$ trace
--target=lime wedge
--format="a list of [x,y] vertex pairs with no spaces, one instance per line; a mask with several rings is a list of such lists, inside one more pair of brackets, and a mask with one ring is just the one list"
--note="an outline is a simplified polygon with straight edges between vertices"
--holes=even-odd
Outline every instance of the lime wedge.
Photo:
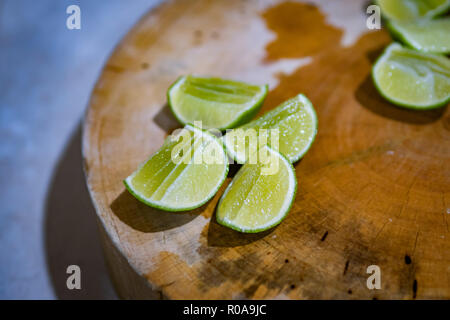
[[[242,164],[246,162],[250,154],[254,153],[258,146],[267,144],[280,152],[292,163],[297,161],[308,151],[314,140],[317,130],[318,120],[314,109],[311,103],[303,94],[300,94],[286,101],[274,109],[268,112],[259,118],[242,126],[228,132],[223,139],[228,152],[233,159]],[[266,139],[260,139],[263,135],[267,135]],[[253,138],[256,134],[257,139]]]
[[376,0],[376,4],[380,6],[381,12],[385,18],[406,21],[415,20],[425,18],[431,18],[444,13],[450,8],[450,0]]
[[372,75],[375,85],[382,96],[394,104],[408,108],[419,109],[429,109],[439,107],[447,104],[450,99],[450,60],[444,56],[425,53],[403,47],[396,42],[387,47],[385,51],[379,58],[373,67]]
[[238,172],[222,196],[217,207],[216,218],[220,224],[241,232],[254,233],[266,230],[280,223],[285,217],[289,211],[295,197],[297,184],[294,168],[288,160],[278,152],[267,146],[263,146],[258,152],[262,151],[266,156],[264,160],[259,156],[259,161],[253,164],[249,163],[244,164]]
[[161,148],[124,181],[126,187],[136,198],[149,206],[168,211],[179,211],[190,210],[201,206],[213,197],[226,178],[228,170],[228,159],[223,146],[219,139],[205,131],[199,129],[188,124],[185,128],[168,137]]
[[167,94],[168,98],[168,102],[176,118],[183,124],[192,123],[201,121],[203,128],[209,129],[213,128],[221,130],[235,127],[250,120],[258,111],[267,93],[268,89],[267,85],[258,86],[236,81],[214,78],[199,77],[190,75],[181,77],[169,88]]
[[392,20],[387,23],[388,28],[394,35],[397,38],[412,48],[425,52],[445,54],[450,53],[450,18],[440,18],[442,19],[428,20],[421,20],[406,22]]

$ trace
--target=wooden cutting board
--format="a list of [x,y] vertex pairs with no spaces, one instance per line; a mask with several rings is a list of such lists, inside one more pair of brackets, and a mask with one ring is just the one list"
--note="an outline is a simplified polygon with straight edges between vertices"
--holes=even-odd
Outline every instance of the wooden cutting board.
[[[375,89],[370,77],[371,66],[381,51],[392,40],[385,30],[371,31],[366,28],[365,1],[321,1],[295,2],[231,0],[224,1],[181,0],[167,2],[143,17],[117,47],[108,61],[93,91],[84,126],[83,151],[87,181],[98,216],[108,264],[119,295],[124,298],[216,299],[227,298],[300,298],[379,299],[450,298],[450,114],[448,108],[431,111],[410,111],[397,108],[382,99]],[[319,130],[314,144],[303,160],[295,164],[299,187],[295,202],[288,216],[278,227],[263,233],[245,235],[226,228],[215,223],[214,209],[231,176],[217,195],[202,208],[186,213],[170,213],[152,209],[134,199],[125,189],[122,181],[162,145],[164,138],[174,129],[180,127],[166,106],[166,90],[178,76],[191,73],[219,76],[270,85],[270,92],[260,113],[264,112],[302,91],[314,103],[319,119]],[[366,285],[369,265],[378,265],[381,271],[381,289],[370,290]]]

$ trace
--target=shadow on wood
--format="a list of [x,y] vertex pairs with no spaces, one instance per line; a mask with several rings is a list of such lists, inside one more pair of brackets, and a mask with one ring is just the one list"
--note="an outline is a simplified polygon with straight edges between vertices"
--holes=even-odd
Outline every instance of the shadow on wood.
[[204,210],[208,203],[201,207],[194,210],[183,212],[170,212],[157,209],[150,207],[134,198],[127,190],[124,190],[112,203],[110,207],[113,212],[119,219],[130,227],[136,230],[147,233],[157,232],[169,230],[180,226],[189,222],[195,218]]
[[[44,232],[44,241],[48,271],[56,296],[60,299],[113,299],[117,298],[110,281],[104,261],[98,233],[97,220],[85,182],[82,166],[81,145],[81,126],[79,125],[62,154],[54,172],[46,200]],[[66,271],[69,265],[78,265],[81,269],[81,290],[69,290],[66,285],[67,276]]]
[[235,247],[242,246],[246,245],[263,238],[269,235],[276,227],[262,232],[256,233],[242,233],[223,226],[217,223],[215,213],[211,218],[208,229],[208,237],[207,235],[208,246],[215,247]]
[[242,165],[236,163],[232,163],[229,165],[229,169],[227,177],[232,178],[237,174],[239,170],[242,166]]
[[154,117],[153,120],[158,126],[168,134],[170,134],[176,129],[182,127],[182,124],[180,124],[173,114],[168,104],[166,103],[157,113]]
[[384,51],[386,47],[384,45],[372,50],[369,50],[366,54],[367,57],[372,64],[372,65],[375,64],[377,59],[381,56]]

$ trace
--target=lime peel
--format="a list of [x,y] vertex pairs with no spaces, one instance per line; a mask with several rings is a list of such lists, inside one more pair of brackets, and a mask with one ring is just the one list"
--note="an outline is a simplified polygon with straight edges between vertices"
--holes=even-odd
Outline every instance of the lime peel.
[[[312,104],[306,96],[302,94],[298,95],[288,100],[256,119],[227,133],[223,139],[228,153],[235,161],[241,164],[245,163],[250,152],[245,141],[245,134],[249,129],[256,130],[256,135],[259,135],[261,129],[270,130],[275,129],[279,129],[279,136],[278,147],[272,144],[271,146],[281,152],[292,164],[304,156],[314,142],[317,133],[318,121],[317,115]],[[237,130],[243,130],[241,133]],[[270,145],[270,141],[266,142]]]
[[427,20],[420,20],[412,22],[406,22],[391,20],[387,22],[387,26],[393,36],[410,47],[420,51],[433,53],[444,54],[450,53],[450,18],[441,18],[443,19]]
[[[225,149],[221,141],[211,134],[191,125],[186,125],[184,129],[189,130],[194,135],[192,147],[199,147],[193,150],[194,153],[203,151],[203,143],[199,145],[198,141],[206,141],[209,143],[214,143],[221,154],[222,159],[221,163],[210,164],[196,163],[174,164],[172,157],[172,150],[179,142],[172,136],[168,137],[162,147],[145,162],[140,165],[137,170],[123,181],[127,189],[135,198],[149,206],[166,211],[185,211],[194,209],[200,207],[208,201],[215,195],[226,178],[229,169],[228,160]],[[198,181],[195,180],[197,176]]]
[[247,83],[218,78],[188,75],[178,78],[170,87],[167,92],[168,103],[175,117],[180,123],[185,124],[201,121],[203,129],[217,129],[222,130],[233,128],[249,121],[259,110],[268,92],[268,85],[252,85]]
[[381,12],[384,17],[390,20],[396,20],[409,21],[421,19],[429,19],[440,15],[446,12],[450,7],[450,0],[411,0],[376,0],[375,4],[381,8]]
[[450,100],[450,60],[443,56],[421,52],[403,47],[397,43],[391,43],[377,60],[372,69],[372,77],[375,85],[380,94],[386,99],[396,105],[407,108],[420,110],[437,108],[446,105]]
[[[278,152],[268,146],[263,146],[271,156],[271,161],[279,161],[279,169],[275,174],[269,175],[262,175],[260,169],[261,164],[244,164],[227,188],[219,201],[216,214],[216,219],[219,224],[240,232],[249,233],[254,233],[264,231],[278,225],[286,217],[292,206],[297,190],[297,181],[294,168],[288,159]],[[249,181],[253,183],[246,183]]]

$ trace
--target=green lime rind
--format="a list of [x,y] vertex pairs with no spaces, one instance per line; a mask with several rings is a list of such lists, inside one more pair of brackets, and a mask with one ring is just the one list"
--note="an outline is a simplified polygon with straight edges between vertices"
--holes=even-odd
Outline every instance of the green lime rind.
[[[234,130],[241,129],[254,129],[258,131],[260,129],[271,129],[280,128],[282,125],[273,121],[273,119],[279,117],[279,115],[289,109],[296,108],[294,112],[290,114],[290,116],[305,111],[310,117],[311,122],[307,123],[304,129],[311,125],[310,131],[308,131],[308,136],[304,139],[297,141],[299,143],[304,144],[299,148],[298,152],[292,151],[299,146],[292,142],[294,140],[299,136],[299,132],[289,132],[281,137],[280,140],[279,150],[292,163],[294,163],[301,159],[309,150],[314,142],[318,129],[318,118],[315,110],[309,99],[304,94],[298,94],[298,95],[285,101],[275,108],[269,111],[260,117],[248,123],[234,129]],[[239,164],[243,164],[246,162],[245,155],[240,154],[228,140],[230,136],[228,131],[227,133],[223,138],[225,146],[230,157]],[[300,127],[299,130],[301,131],[303,127]]]
[[[431,99],[425,103],[418,103],[399,98],[394,95],[387,92],[391,86],[397,85],[397,88],[408,88],[409,92],[412,96],[418,92],[424,91],[419,87],[413,87],[413,90],[410,90],[411,85],[418,82],[410,79],[407,83],[404,81],[391,81],[388,83],[380,78],[379,72],[395,52],[405,55],[405,63],[408,58],[415,59],[413,67],[417,69],[420,67],[428,71],[427,76],[431,72],[426,69],[435,64],[434,68],[439,69],[444,75],[439,76],[447,82],[443,86],[448,89],[450,85],[450,60],[444,56],[429,53],[425,53],[411,49],[403,47],[398,43],[391,43],[384,51],[373,66],[372,71],[372,78],[377,91],[387,100],[397,106],[417,110],[426,110],[438,108],[447,105],[450,101],[450,89],[446,90],[446,96],[440,99]],[[397,59],[397,64],[403,58]],[[424,65],[424,61],[429,64]],[[413,69],[408,72],[412,73]],[[423,74],[424,70],[420,70]],[[414,72],[419,72],[414,69]],[[420,80],[417,76],[416,78]]]
[[383,18],[389,20],[416,21],[420,19],[430,19],[446,13],[450,8],[450,0],[435,0],[431,1],[423,0],[375,0],[374,3],[380,7]]
[[440,18],[442,19],[428,20],[420,20],[412,22],[402,22],[393,20],[387,21],[386,26],[394,38],[400,41],[409,47],[423,52],[439,54],[446,54],[450,53],[450,18]]
[[[268,230],[280,224],[286,217],[292,207],[297,191],[298,184],[293,165],[285,156],[268,146],[264,146],[280,158],[285,165],[289,175],[289,183],[288,192],[279,195],[279,199],[283,199],[283,205],[281,210],[272,220],[265,224],[257,227],[250,228],[234,223],[228,219],[226,214],[222,215],[222,204],[225,200],[228,194],[233,187],[235,183],[237,183],[239,179],[246,169],[251,164],[244,164],[232,181],[227,187],[224,193],[220,199],[216,211],[216,220],[219,224],[239,232],[246,233],[256,233]],[[271,201],[263,196],[258,198],[259,199],[265,201]]]
[[138,169],[123,181],[126,188],[137,200],[151,207],[165,211],[176,212],[187,211],[195,209],[200,207],[209,201],[217,193],[227,176],[229,169],[227,153],[223,144],[218,138],[206,131],[198,128],[190,124],[186,124],[185,129],[199,133],[210,139],[218,144],[223,152],[224,169],[222,174],[215,187],[211,189],[211,192],[202,199],[202,200],[190,205],[179,205],[179,201],[175,203],[178,205],[172,205],[163,204],[159,201],[153,201],[140,193],[132,184],[132,180],[148,162],[152,160],[159,151],[163,148],[165,144],[169,142],[170,137],[167,138],[164,143],[162,148],[154,154],[146,161],[139,165]]
[[298,161],[302,158],[303,158],[305,154],[309,151],[314,142],[317,135],[318,129],[318,119],[317,114],[312,104],[309,99],[305,96],[304,95],[305,99],[309,102],[310,111],[313,115],[315,128],[314,129],[314,133],[307,147],[300,152],[295,156],[290,158],[289,159],[291,163],[294,163]]
[[[206,129],[217,129],[222,131],[236,127],[250,121],[257,113],[261,107],[268,92],[268,85],[252,85],[247,83],[211,77],[201,77],[190,75],[180,77],[167,89],[167,100],[173,115],[181,124],[185,125],[189,123],[202,122],[202,127]],[[211,87],[200,89],[205,92],[204,97],[200,97],[199,94],[194,98],[185,93],[181,93],[180,86],[189,81],[195,81]],[[182,94],[187,98],[192,100],[196,99],[197,106],[193,103],[189,105],[190,110],[183,110],[187,107],[181,103],[182,99],[178,98],[176,94]],[[224,101],[208,101],[208,94],[220,100],[221,94]],[[243,100],[242,103],[229,101],[230,95],[234,96],[238,100]],[[229,92],[234,90],[244,92],[240,97],[240,93]],[[249,96],[249,91],[256,91],[253,96]],[[213,108],[218,108],[222,110],[216,112]],[[205,110],[206,106],[210,107],[210,110]],[[229,111],[230,107],[233,107],[234,111]],[[203,108],[203,113],[198,109]],[[214,119],[209,118],[214,114]],[[220,93],[223,88],[225,92]],[[221,89],[220,84],[224,86]],[[215,89],[213,85],[217,85]]]

